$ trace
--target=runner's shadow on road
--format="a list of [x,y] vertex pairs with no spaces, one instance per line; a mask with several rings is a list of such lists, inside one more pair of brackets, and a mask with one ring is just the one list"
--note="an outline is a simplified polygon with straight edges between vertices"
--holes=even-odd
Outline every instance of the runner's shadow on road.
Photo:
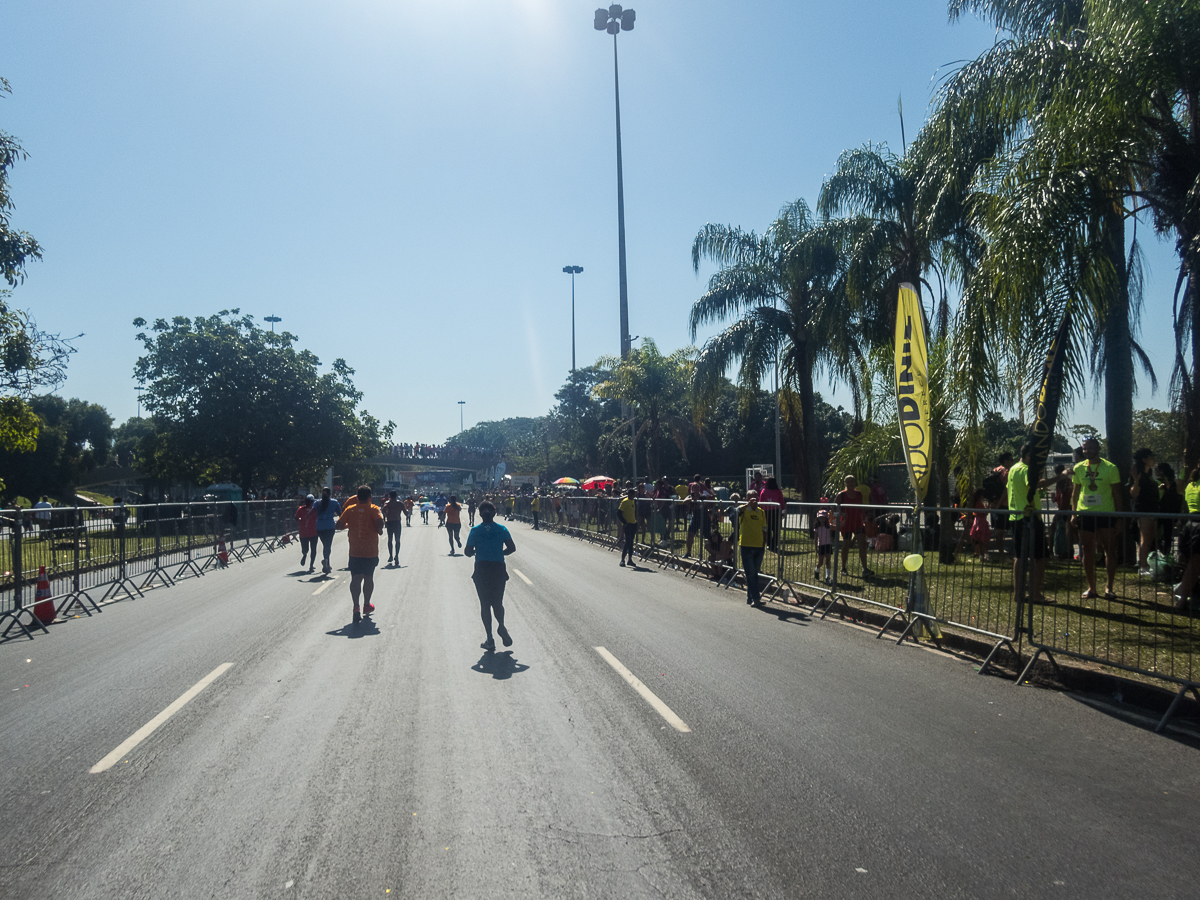
[[358,623],[351,622],[334,631],[326,632],[327,635],[355,639],[372,636],[378,636],[381,632],[373,620],[367,616]]
[[630,564],[629,568],[632,568],[636,572],[646,574],[656,574],[657,570],[647,566],[640,566],[636,564]]
[[288,573],[288,577],[300,577],[311,573],[306,569],[302,569],[292,572]]
[[514,674],[523,672],[529,669],[528,665],[518,663],[513,656],[512,651],[504,651],[499,653],[485,652],[478,662],[471,669],[484,674],[490,674],[495,680],[504,680],[509,678]]

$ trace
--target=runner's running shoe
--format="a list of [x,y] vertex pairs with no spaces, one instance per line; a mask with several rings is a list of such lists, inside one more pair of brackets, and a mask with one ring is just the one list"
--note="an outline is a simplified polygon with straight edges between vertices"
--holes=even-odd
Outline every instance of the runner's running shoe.
[[497,633],[506,647],[511,646],[513,642],[508,630],[503,626],[498,626]]

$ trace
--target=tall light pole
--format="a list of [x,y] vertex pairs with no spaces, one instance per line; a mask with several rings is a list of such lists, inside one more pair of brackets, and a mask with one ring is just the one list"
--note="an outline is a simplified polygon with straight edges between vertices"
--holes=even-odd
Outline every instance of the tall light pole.
[[463,423],[463,407],[466,401],[456,401],[460,407],[460,433],[464,430]]
[[563,272],[571,275],[572,291],[571,317],[572,335],[572,363],[571,370],[573,373],[576,369],[575,336],[575,305],[574,276],[583,272],[583,268],[579,266],[569,265],[563,268]]
[[636,13],[631,9],[624,9],[619,5],[613,5],[606,9],[596,9],[594,20],[594,29],[614,35],[614,83],[616,107],[617,178],[620,302],[621,354],[623,359],[627,358],[631,349],[629,334],[623,188],[623,175],[619,95],[619,74],[616,37],[621,30],[630,31],[634,28]]
[[[620,32],[633,30],[636,18],[636,11],[615,4],[606,9],[596,9],[594,17],[594,29],[612,34],[614,45],[614,84],[616,109],[617,182],[620,302],[621,354],[623,360],[628,359],[631,349],[629,330],[623,189],[623,174],[621,140],[619,93],[619,73],[617,47],[617,36]],[[636,447],[634,443],[631,458],[633,481],[637,480]],[[636,439],[636,423],[631,421],[631,433]]]
[[282,321],[280,317],[273,315],[269,315],[271,316],[264,317],[264,321],[271,323],[271,330],[273,334],[275,325],[275,324]]

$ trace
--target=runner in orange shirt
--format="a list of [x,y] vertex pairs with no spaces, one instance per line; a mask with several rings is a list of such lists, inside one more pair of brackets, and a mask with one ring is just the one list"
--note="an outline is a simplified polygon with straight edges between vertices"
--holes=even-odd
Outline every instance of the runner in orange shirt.
[[460,535],[461,527],[461,507],[456,496],[452,495],[444,509],[445,525],[450,545],[450,555],[455,556],[455,543],[462,547]]
[[379,550],[379,539],[384,529],[384,517],[379,507],[371,503],[371,487],[362,484],[357,491],[357,500],[343,510],[337,521],[337,529],[347,529],[349,541],[349,568],[351,575],[350,589],[353,603],[353,621],[357,623],[361,620],[359,604],[360,589],[364,600],[362,614],[370,616],[375,608],[371,601],[373,590],[373,573],[378,564]]

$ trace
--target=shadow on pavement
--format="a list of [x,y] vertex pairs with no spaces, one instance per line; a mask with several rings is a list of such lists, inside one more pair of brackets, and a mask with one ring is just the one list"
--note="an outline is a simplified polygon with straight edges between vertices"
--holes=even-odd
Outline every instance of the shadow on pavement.
[[510,678],[513,674],[523,672],[529,669],[527,665],[518,663],[513,656],[512,651],[496,652],[485,652],[478,662],[471,669],[484,674],[490,674],[494,679],[501,680]]
[[378,636],[381,632],[371,618],[365,617],[358,623],[349,623],[334,631],[326,632],[327,635],[357,639],[369,636]]
[[762,612],[767,613],[775,617],[782,623],[806,625],[811,621],[810,615],[796,608],[790,608],[782,609],[768,605],[764,605],[758,608]]

